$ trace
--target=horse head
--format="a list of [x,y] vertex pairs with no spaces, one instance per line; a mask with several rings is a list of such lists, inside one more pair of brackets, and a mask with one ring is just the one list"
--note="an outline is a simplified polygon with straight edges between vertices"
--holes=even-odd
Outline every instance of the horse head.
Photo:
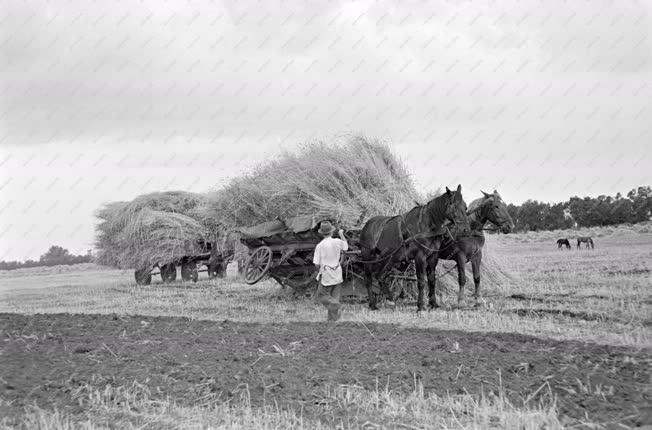
[[452,192],[447,186],[445,195],[447,199],[447,202],[445,212],[445,219],[464,232],[470,231],[470,226],[467,214],[467,206],[462,196],[461,185],[458,185],[457,190]]
[[507,206],[497,191],[495,189],[492,195],[481,190],[484,197],[478,209],[481,211],[482,221],[488,220],[499,228],[505,234],[511,232],[514,227],[514,223],[509,213]]

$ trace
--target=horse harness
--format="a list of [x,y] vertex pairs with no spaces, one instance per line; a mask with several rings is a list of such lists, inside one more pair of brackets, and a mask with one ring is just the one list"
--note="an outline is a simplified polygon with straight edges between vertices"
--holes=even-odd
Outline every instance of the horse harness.
[[[406,230],[410,235],[400,243],[397,247],[387,254],[374,260],[357,260],[363,264],[373,264],[382,262],[388,260],[409,243],[413,241],[420,247],[433,253],[438,252],[455,244],[455,239],[447,226],[444,226],[448,235],[451,239],[452,243],[443,248],[434,249],[426,245],[418,240],[422,238],[425,239],[435,237],[442,235],[441,233],[430,231],[432,232],[412,234],[409,228],[405,222],[405,214],[401,214],[393,217],[390,217],[384,221],[379,230],[378,237],[382,234],[383,229],[386,224],[397,217],[401,217],[401,224],[406,225]],[[421,223],[423,218],[423,210],[426,206],[419,206],[419,223]],[[384,265],[383,271],[387,268]],[[376,238],[376,244],[377,242],[379,238]]]

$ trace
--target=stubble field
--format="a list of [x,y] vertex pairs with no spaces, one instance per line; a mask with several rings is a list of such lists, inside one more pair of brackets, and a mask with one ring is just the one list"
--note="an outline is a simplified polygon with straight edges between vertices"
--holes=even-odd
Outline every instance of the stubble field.
[[271,281],[248,287],[234,278],[186,284],[135,286],[131,273],[86,266],[75,269],[35,269],[0,273],[0,417],[2,426],[57,428],[90,427],[186,428],[190,427],[267,428],[449,428],[598,426],[620,428],[652,423],[650,390],[652,234],[611,230],[596,238],[596,250],[558,250],[550,233],[490,237],[485,251],[496,257],[513,277],[502,285],[485,287],[485,307],[456,309],[453,293],[443,296],[450,307],[417,315],[414,302],[401,302],[395,310],[369,311],[360,300],[348,300],[342,322],[325,323],[325,310],[308,299],[295,299]]

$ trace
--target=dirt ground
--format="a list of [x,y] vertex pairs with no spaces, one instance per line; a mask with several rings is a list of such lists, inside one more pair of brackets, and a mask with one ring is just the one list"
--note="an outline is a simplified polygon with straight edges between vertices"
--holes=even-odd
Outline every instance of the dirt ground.
[[[281,406],[291,406],[309,415],[318,413],[325,386],[355,384],[373,390],[387,386],[394,392],[412,392],[418,380],[426,391],[441,395],[497,393],[501,386],[513,404],[534,403],[551,392],[556,396],[560,414],[570,423],[588,419],[592,422],[620,422],[633,426],[652,422],[649,355],[645,352],[591,344],[547,340],[515,334],[485,334],[346,322],[336,324],[316,323],[260,324],[256,323],[195,321],[182,318],[55,314],[34,316],[4,313],[0,318],[0,395],[10,406],[0,414],[7,416],[18,415],[27,404],[59,409],[72,413],[82,413],[89,388],[104,389],[108,384],[115,387],[142,384],[153,398],[168,396],[180,404],[197,404],[208,398],[226,401],[248,389],[252,405],[276,402]],[[331,417],[319,417],[326,420],[341,418],[352,412],[336,405]]]

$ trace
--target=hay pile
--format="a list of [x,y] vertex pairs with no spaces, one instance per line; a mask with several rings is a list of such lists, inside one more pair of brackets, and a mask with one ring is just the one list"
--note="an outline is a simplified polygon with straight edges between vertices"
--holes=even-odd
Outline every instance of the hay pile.
[[393,155],[387,144],[355,135],[344,143],[337,145],[315,142],[306,145],[296,153],[284,153],[278,158],[256,168],[249,174],[234,180],[221,190],[209,194],[204,216],[228,227],[249,226],[278,218],[283,219],[300,215],[314,215],[321,218],[330,218],[346,228],[360,227],[367,219],[375,215],[399,213],[412,207],[419,196],[405,166]]
[[202,251],[198,240],[206,240],[214,233],[199,220],[198,211],[205,201],[204,195],[179,191],[144,194],[129,202],[116,202],[105,205],[96,214],[100,221],[96,228],[97,232],[96,248],[98,249],[98,263],[122,269],[147,267],[159,263],[164,264],[188,255],[193,255]]

